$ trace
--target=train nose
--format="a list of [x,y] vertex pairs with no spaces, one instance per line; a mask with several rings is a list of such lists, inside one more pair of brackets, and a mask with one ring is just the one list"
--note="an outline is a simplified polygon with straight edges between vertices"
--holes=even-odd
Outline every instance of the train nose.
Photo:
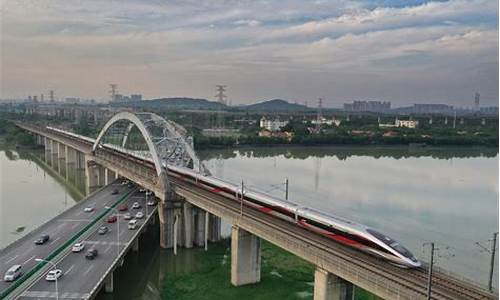
[[411,260],[411,265],[414,267],[421,267],[421,262],[415,258],[414,258],[412,259]]

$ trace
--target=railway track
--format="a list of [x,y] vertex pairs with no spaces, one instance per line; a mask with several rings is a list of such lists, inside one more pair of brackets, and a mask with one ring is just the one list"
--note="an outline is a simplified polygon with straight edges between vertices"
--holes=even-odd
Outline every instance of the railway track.
[[[418,295],[418,298],[425,298],[427,293],[427,274],[425,268],[413,269],[402,269],[375,257],[360,252],[313,233],[305,229],[296,226],[283,220],[275,218],[246,206],[243,212],[243,216],[252,219],[256,222],[262,223],[269,227],[280,231],[284,234],[289,234],[293,228],[294,236],[306,243],[310,244],[325,250],[335,258],[340,258],[367,270],[386,280],[402,286]],[[498,299],[492,294],[469,286],[465,286],[452,279],[448,279],[439,273],[435,273],[433,280],[432,299],[439,300],[454,300],[465,299],[470,300],[491,299]],[[239,213],[240,209],[240,204],[233,199],[228,203],[229,198],[219,195],[215,195],[198,187],[196,192],[191,186],[177,180],[173,179],[175,185],[206,199],[213,202],[216,198],[217,203],[227,209],[231,210],[235,213]]]

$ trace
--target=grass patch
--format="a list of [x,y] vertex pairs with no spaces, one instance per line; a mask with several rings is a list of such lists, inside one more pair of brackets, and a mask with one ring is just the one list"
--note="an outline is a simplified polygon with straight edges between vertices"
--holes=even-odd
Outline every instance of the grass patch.
[[[232,299],[245,300],[308,299],[313,299],[314,269],[313,265],[263,240],[262,248],[261,283],[237,287],[232,286],[230,282],[231,262],[230,240],[228,239],[215,244],[210,244],[208,252],[198,248],[192,249],[180,249],[178,255],[168,254],[168,259],[178,260],[180,265],[175,271],[169,270],[161,288],[162,299],[193,300],[191,299],[220,300]],[[380,299],[361,289],[355,289],[356,300],[376,300]],[[185,268],[185,261],[190,261],[190,267]]]

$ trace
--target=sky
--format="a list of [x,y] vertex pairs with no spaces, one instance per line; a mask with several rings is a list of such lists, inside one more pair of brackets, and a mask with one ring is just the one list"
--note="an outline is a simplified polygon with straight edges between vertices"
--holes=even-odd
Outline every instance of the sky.
[[336,107],[355,100],[390,100],[395,107],[417,103],[445,103],[463,107],[472,106],[475,92],[481,93],[481,106],[498,105],[498,0],[452,0],[448,1],[388,0],[327,1],[323,0],[177,0],[0,0],[0,98],[25,98],[54,90],[57,97],[77,97],[109,100],[109,83],[116,83],[121,94],[141,93],[145,99],[181,96],[215,99],[215,84],[227,85],[227,98],[234,104],[253,103],[268,99],[279,98],[315,106],[319,97],[323,98],[324,106]]

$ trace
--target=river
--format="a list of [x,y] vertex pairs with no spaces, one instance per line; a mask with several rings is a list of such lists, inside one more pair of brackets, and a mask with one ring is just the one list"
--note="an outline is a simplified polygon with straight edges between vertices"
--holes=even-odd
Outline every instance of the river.
[[[289,148],[267,147],[230,150],[214,150],[198,152],[214,176],[239,184],[243,181],[245,188],[262,190],[279,197],[285,197],[285,179],[289,182],[289,200],[300,204],[345,217],[374,227],[401,242],[419,258],[427,260],[430,253],[423,243],[434,241],[439,249],[436,260],[436,265],[486,284],[490,260],[489,253],[480,246],[490,248],[489,240],[494,232],[498,231],[498,149],[481,148],[335,147],[299,147]],[[56,172],[58,165],[38,151],[21,152],[0,148],[0,248],[72,205],[86,194],[81,170],[61,170],[61,176]],[[134,299],[159,297],[162,277],[195,270],[196,256],[188,251],[181,252],[181,256],[174,259],[169,252],[157,249],[155,239],[151,236],[148,249],[125,266],[137,271],[148,265],[148,277],[141,281],[133,271],[120,275],[117,285],[127,295],[135,295]],[[223,233],[228,234],[230,225],[225,224]]]

